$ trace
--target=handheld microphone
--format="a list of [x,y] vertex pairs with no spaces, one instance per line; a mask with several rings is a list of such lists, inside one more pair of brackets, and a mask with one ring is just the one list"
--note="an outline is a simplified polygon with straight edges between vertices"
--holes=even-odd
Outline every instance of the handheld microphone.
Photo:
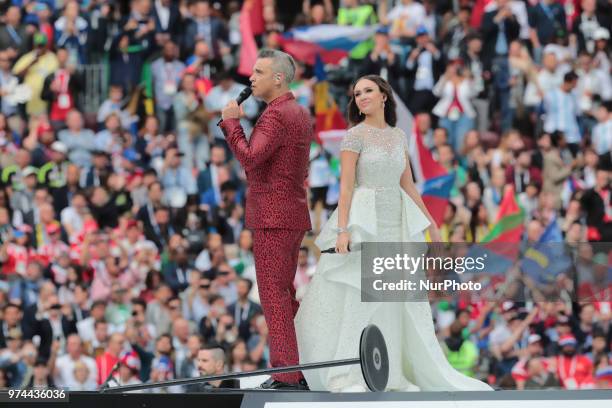
[[[252,89],[250,87],[246,87],[239,95],[236,100],[237,104],[239,105],[245,101],[252,93]],[[218,127],[224,119],[220,119],[217,124]]]
[[[352,246],[349,243],[348,250],[350,252],[357,252],[362,250],[361,245],[362,244],[358,243]],[[331,247],[323,250],[321,250],[321,254],[327,253],[332,254],[337,254],[336,249],[335,247]]]

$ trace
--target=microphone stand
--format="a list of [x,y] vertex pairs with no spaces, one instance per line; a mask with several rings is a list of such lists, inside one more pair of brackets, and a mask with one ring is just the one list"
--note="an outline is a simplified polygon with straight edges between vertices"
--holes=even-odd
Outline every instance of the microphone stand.
[[121,363],[120,360],[113,366],[113,367],[104,382],[100,387],[99,391],[109,388],[109,383],[112,378],[114,374],[119,368]]

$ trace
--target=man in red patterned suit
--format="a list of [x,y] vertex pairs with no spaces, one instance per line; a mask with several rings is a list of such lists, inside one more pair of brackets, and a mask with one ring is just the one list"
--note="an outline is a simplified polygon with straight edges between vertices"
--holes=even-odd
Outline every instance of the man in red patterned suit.
[[[259,53],[250,78],[253,95],[267,102],[267,107],[258,120],[248,142],[239,121],[242,112],[236,101],[232,101],[223,109],[221,127],[231,150],[246,171],[248,186],[246,205],[245,226],[253,231],[253,247],[259,295],[269,331],[271,366],[278,367],[298,364],[299,357],[293,320],[299,305],[295,298],[294,280],[300,246],[305,232],[311,229],[305,186],[305,180],[307,176],[312,127],[309,113],[297,103],[289,88],[295,72],[295,63],[290,55],[275,50],[263,50]],[[260,387],[269,389],[308,389],[301,371],[274,375]]]

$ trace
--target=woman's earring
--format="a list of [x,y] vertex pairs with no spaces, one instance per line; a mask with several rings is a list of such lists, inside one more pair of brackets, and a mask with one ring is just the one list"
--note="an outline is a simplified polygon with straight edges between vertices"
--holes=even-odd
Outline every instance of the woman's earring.
[[361,117],[363,114],[360,110],[359,113]]
[[385,105],[385,100],[382,101],[382,107],[384,111]]

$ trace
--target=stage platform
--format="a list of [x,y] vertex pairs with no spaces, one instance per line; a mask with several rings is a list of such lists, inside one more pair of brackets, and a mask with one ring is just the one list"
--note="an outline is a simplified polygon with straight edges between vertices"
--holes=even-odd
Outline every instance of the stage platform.
[[576,391],[554,390],[520,391],[468,392],[422,392],[400,393],[391,392],[377,393],[342,393],[255,391],[239,390],[241,391],[217,391],[208,393],[192,394],[129,393],[123,394],[103,394],[91,392],[79,392],[69,393],[67,402],[40,401],[36,402],[7,402],[6,392],[2,392],[0,399],[2,406],[19,408],[28,406],[37,407],[130,408],[203,408],[207,407],[240,408],[356,408],[377,407],[394,408],[407,407],[430,408],[571,408],[612,408],[612,390],[584,390]]

